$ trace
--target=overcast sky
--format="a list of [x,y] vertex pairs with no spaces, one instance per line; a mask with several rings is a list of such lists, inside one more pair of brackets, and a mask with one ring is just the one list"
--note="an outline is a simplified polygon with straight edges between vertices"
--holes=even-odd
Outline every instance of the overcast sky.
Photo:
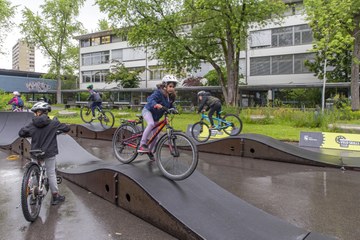
[[[86,0],[85,4],[80,11],[80,15],[77,19],[82,23],[85,29],[89,32],[95,31],[98,27],[97,24],[99,19],[107,18],[107,16],[99,11],[98,6],[94,4],[96,0]],[[0,55],[0,68],[11,69],[12,67],[12,48],[16,43],[18,39],[22,37],[20,31],[18,27],[14,27],[11,32],[8,33],[7,37],[4,42],[3,48],[2,50],[7,53],[4,55]],[[21,23],[22,19],[22,11],[26,6],[34,12],[40,12],[40,6],[45,1],[41,0],[10,0],[12,5],[19,5],[16,12],[16,15],[13,20],[17,25]],[[48,68],[49,67],[45,66],[49,61],[44,57],[38,48],[35,53],[35,72],[47,72]]]

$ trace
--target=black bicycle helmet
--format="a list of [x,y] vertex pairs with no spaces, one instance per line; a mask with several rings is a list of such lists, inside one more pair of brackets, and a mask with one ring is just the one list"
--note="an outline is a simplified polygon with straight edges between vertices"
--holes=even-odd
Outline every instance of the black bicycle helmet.
[[44,102],[38,102],[36,103],[35,103],[31,109],[32,112],[35,112],[40,110],[41,111],[46,112],[44,111],[51,112],[51,107],[48,103]]
[[206,92],[204,91],[199,91],[197,94],[197,96],[202,96],[206,95]]
[[93,85],[91,84],[87,86],[87,89],[93,89]]

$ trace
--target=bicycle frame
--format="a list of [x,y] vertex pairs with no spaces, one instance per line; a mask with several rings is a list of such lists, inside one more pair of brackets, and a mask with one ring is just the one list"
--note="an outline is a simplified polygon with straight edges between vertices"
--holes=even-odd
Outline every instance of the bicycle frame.
[[[217,125],[216,127],[220,129],[223,129],[231,126],[231,123],[227,121],[226,121],[220,117],[220,113],[219,116],[215,117],[212,118],[214,119],[212,120],[217,121]],[[209,119],[208,115],[202,112],[201,115],[201,120],[199,121],[203,121],[205,120],[210,123],[210,119]],[[225,126],[221,126],[221,123],[225,124],[223,125]]]

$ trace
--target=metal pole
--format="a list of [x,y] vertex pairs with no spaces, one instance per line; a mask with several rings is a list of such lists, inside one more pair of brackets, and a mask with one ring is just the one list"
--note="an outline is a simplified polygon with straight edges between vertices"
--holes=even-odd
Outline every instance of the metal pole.
[[325,98],[325,94],[326,78],[326,73],[327,63],[327,59],[325,56],[324,69],[323,83],[322,96],[322,113],[324,113]]
[[145,88],[147,88],[148,84],[148,59],[147,50],[147,46],[145,49]]

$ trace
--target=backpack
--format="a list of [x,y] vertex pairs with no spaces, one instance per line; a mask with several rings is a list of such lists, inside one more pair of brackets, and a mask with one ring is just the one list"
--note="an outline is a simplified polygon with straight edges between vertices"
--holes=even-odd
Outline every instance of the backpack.
[[19,97],[18,98],[18,107],[24,107],[24,103],[22,99]]

